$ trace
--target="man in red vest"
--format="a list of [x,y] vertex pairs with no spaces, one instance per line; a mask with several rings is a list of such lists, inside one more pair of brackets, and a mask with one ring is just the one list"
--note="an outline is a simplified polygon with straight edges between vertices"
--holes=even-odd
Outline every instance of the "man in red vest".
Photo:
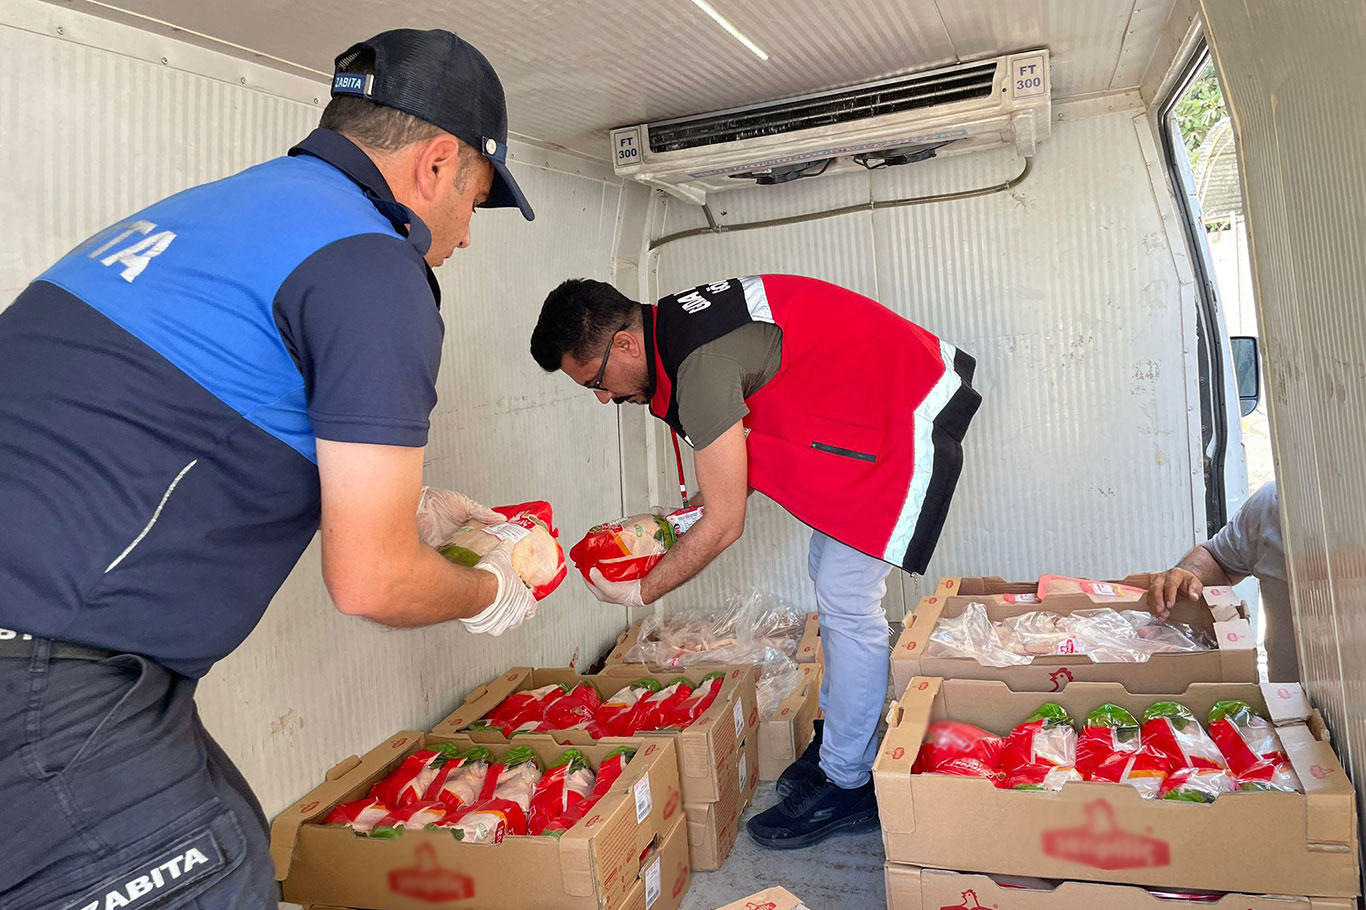
[[876,828],[877,813],[871,778],[876,732],[888,686],[889,646],[882,600],[891,567],[923,573],[942,529],[962,463],[961,440],[981,398],[971,387],[974,359],[867,297],[815,279],[765,274],[719,281],[663,298],[654,306],[639,305],[602,281],[566,280],[547,297],[531,340],[531,352],[543,370],[561,370],[604,402],[644,404],[691,446],[706,512],[644,579],[616,584],[593,572],[593,593],[602,601],[636,608],[653,602],[694,576],[743,534],[748,491],[765,493],[813,529],[808,569],[815,586],[827,670],[820,698],[827,730],[778,781],[783,802],[750,820],[749,831],[758,844],[778,848],[806,847],[836,832]]

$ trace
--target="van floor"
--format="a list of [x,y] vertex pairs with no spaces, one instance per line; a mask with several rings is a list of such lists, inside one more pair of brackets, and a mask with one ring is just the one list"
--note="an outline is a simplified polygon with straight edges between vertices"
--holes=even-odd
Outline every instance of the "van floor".
[[[769,887],[781,884],[811,908],[840,908],[844,910],[883,910],[885,903],[883,871],[884,853],[880,831],[833,837],[820,844],[801,850],[770,850],[759,847],[747,834],[742,820],[742,830],[731,853],[719,871],[694,873],[690,889],[680,910],[714,910]],[[756,790],[753,802],[744,815],[744,821],[778,802],[773,782],[763,782]]]

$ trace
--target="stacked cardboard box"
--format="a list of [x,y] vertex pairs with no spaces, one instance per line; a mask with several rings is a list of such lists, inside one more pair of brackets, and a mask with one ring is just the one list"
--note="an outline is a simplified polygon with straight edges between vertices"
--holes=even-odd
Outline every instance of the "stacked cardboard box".
[[[824,671],[823,656],[815,614],[809,614],[797,650],[802,676],[796,687],[784,697],[768,717],[761,717],[758,739],[758,780],[773,781],[808,747],[814,735],[814,722],[819,712],[820,687]],[[639,639],[641,623],[637,622],[621,636],[606,661],[607,667],[635,666],[638,674],[669,673],[671,668],[650,664],[628,663],[625,658]]]
[[[1137,597],[1128,603],[1081,593],[1052,595],[1042,602],[1028,599],[1037,589],[1037,582],[1006,582],[994,577],[942,578],[935,593],[922,599],[905,622],[905,629],[894,646],[892,656],[894,692],[904,691],[912,676],[1003,680],[1015,690],[1057,691],[1071,681],[1118,681],[1134,692],[1173,691],[1197,682],[1256,682],[1256,642],[1248,623],[1246,608],[1230,587],[1207,587],[1200,602],[1182,601],[1175,605],[1169,620],[1202,629],[1218,644],[1214,651],[1154,654],[1144,663],[1096,663],[1084,655],[1041,656],[1024,666],[992,667],[966,657],[924,657],[934,626],[943,618],[959,616],[968,604],[982,603],[993,622],[1039,609],[1062,614],[1101,608],[1147,610],[1146,597]],[[1146,591],[1153,575],[1138,574],[1113,582]]]
[[[1140,890],[1104,889],[1110,885],[1137,885],[1149,888],[1299,896],[1300,907],[1335,907],[1359,893],[1357,814],[1354,791],[1329,742],[1323,722],[1296,684],[1199,683],[1165,692],[1134,694],[1115,683],[1077,682],[1045,697],[1079,718],[1108,701],[1139,715],[1155,700],[1174,700],[1204,718],[1217,700],[1240,699],[1273,721],[1305,793],[1229,793],[1208,804],[1142,798],[1132,787],[1098,782],[1070,782],[1055,792],[1001,790],[986,779],[910,773],[930,723],[952,719],[1004,734],[1027,717],[1046,698],[1035,692],[1016,692],[1000,681],[916,677],[889,711],[889,727],[873,769],[888,863],[889,902],[896,882],[901,906],[912,907],[916,888],[938,900],[945,888],[921,869],[934,869],[1108,883],[1073,887],[1069,894],[1102,895],[1087,906],[1146,907]],[[1011,891],[1012,907],[1044,906],[1028,903]],[[980,902],[985,891],[965,885]],[[1243,910],[1254,904],[1235,901],[1231,905]]]
[[[677,756],[681,788],[666,798],[682,808],[686,820],[693,869],[718,869],[735,842],[741,815],[752,798],[758,779],[759,720],[756,699],[757,670],[753,667],[725,667],[726,677],[715,701],[691,726],[681,731],[640,733],[642,741],[671,741]],[[434,728],[436,733],[451,735],[464,731],[473,741],[487,745],[507,742],[500,732],[489,730],[466,730],[513,693],[559,682],[570,686],[590,680],[606,698],[643,675],[668,678],[682,676],[695,683],[717,668],[672,669],[665,674],[643,673],[639,665],[609,665],[601,675],[581,675],[566,669],[513,668],[495,680],[472,691],[465,703]],[[552,734],[562,744],[587,745],[595,741],[581,729]]]
[[[334,807],[360,798],[415,750],[446,742],[463,749],[474,745],[472,738],[400,731],[361,758],[351,757],[330,770],[324,783],[275,818],[270,848],[286,900],[296,903],[380,910],[421,910],[443,902],[477,900],[477,906],[491,910],[516,910],[529,906],[573,910],[676,910],[688,883],[686,828],[678,809],[679,778],[675,745],[665,737],[616,739],[580,748],[594,767],[618,745],[633,745],[638,752],[591,814],[559,837],[509,837],[497,845],[461,843],[444,830],[406,831],[396,839],[361,838],[347,828],[320,824]],[[548,767],[565,749],[546,735],[518,736],[516,746],[529,746]],[[488,746],[497,757],[513,747],[505,743]]]

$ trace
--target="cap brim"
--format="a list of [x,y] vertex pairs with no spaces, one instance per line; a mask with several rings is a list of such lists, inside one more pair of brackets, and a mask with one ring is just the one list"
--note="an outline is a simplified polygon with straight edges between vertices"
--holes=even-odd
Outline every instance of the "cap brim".
[[533,221],[535,216],[532,208],[504,162],[490,157],[486,158],[493,167],[495,172],[488,197],[479,207],[483,208],[506,207],[517,207],[527,221]]

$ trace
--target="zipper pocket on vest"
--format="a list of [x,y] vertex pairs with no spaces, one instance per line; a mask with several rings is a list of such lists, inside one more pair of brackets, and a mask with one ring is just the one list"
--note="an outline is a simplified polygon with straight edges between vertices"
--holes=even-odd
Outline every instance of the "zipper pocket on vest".
[[876,455],[834,446],[819,442],[811,442],[811,448],[831,454],[852,459],[871,463],[875,463],[877,459]]

